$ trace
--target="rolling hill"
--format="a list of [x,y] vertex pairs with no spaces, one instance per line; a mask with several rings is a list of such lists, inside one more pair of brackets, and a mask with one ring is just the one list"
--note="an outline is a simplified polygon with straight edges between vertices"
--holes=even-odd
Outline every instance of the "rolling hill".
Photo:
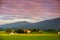
[[0,28],[6,29],[7,28],[12,28],[16,29],[20,28],[27,29],[36,29],[34,28],[38,29],[38,28],[42,30],[46,30],[51,29],[58,30],[59,32],[60,28],[60,18],[56,18],[56,19],[47,20],[35,23],[30,23],[25,21],[21,22],[17,22],[8,24],[0,25]]

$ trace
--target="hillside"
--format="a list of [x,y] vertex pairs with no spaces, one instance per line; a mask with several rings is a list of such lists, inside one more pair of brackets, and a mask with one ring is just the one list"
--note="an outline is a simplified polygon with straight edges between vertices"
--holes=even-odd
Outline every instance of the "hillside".
[[32,28],[30,29],[36,29],[34,28],[38,29],[38,28],[42,30],[54,29],[55,30],[60,30],[60,18],[55,18],[57,19],[47,20],[35,23],[30,23],[25,21],[21,22],[12,23],[3,25],[0,25],[0,28],[6,29],[7,28],[13,28],[17,29],[18,28],[28,29]]

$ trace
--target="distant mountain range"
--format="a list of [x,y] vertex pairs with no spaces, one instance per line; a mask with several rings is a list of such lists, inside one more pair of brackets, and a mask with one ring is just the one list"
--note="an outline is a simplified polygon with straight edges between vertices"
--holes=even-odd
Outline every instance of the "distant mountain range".
[[56,18],[56,19],[47,20],[35,23],[30,23],[25,21],[21,22],[17,22],[8,24],[0,25],[0,28],[6,29],[7,28],[12,28],[16,29],[20,28],[27,29],[36,29],[34,28],[44,30],[52,29],[57,30],[59,31],[60,29],[60,18]]

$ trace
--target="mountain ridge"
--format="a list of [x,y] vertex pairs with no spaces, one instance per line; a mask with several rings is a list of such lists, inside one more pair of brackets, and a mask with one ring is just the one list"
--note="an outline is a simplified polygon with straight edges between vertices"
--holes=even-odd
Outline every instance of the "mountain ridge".
[[2,25],[0,25],[0,27],[5,29],[8,28],[20,28],[29,29],[27,28],[36,29],[34,28],[38,29],[38,28],[42,30],[54,29],[55,30],[60,30],[60,18],[55,18],[57,19],[47,20],[35,23],[25,22],[27,21],[13,23]]

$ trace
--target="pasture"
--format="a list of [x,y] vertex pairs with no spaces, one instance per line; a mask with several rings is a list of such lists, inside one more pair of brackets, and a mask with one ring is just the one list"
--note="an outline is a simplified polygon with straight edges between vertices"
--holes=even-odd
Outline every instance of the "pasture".
[[59,40],[60,38],[57,36],[2,36],[1,35],[0,40]]
[[60,36],[59,36],[55,34],[0,34],[0,40],[60,40]]
[[13,34],[6,34],[5,31],[0,31],[0,40],[60,40],[60,36],[55,33],[44,32],[41,34],[38,32],[28,33],[30,34],[25,33]]

